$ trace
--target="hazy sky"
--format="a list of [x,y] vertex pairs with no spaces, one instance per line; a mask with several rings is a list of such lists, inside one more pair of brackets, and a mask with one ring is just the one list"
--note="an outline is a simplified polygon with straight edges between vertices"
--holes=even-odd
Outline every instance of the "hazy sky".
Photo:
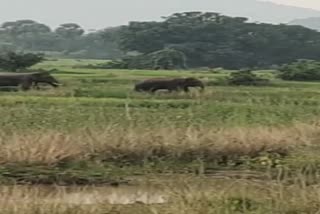
[[320,0],[270,0],[270,1],[283,4],[292,5],[296,6],[309,8],[316,9],[320,10]]
[[[159,18],[159,14],[165,15],[169,15],[173,12],[179,12],[179,8],[188,0],[157,0],[158,3],[160,1],[162,6],[165,5],[165,7],[158,8],[156,4],[152,4],[152,0],[0,0],[0,23],[21,19],[32,19],[49,25],[55,27],[62,23],[71,22],[75,22],[87,29],[94,28],[96,29],[114,25],[126,24],[130,20],[155,20]],[[274,2],[298,6],[307,7],[320,10],[320,0],[268,0]],[[197,4],[198,0],[194,0],[193,4]],[[200,5],[200,7],[206,9],[205,5]],[[157,14],[153,13],[157,10]],[[192,10],[194,8],[187,8]],[[191,3],[193,0],[189,0]],[[233,0],[238,1],[242,0]]]

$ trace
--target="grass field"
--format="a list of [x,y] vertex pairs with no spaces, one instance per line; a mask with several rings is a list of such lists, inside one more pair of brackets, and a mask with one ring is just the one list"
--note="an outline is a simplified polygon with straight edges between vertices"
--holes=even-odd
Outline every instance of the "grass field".
[[[36,67],[46,69],[59,69],[53,74],[65,85],[57,90],[49,90],[26,92],[2,92],[0,104],[2,109],[0,113],[2,127],[7,127],[11,129],[30,128],[61,129],[75,129],[87,127],[92,128],[102,128],[109,124],[120,124],[124,126],[131,125],[145,127],[155,127],[173,125],[184,127],[201,125],[206,127],[211,126],[223,127],[289,124],[298,121],[308,122],[315,119],[320,113],[319,104],[320,90],[320,83],[308,83],[282,82],[275,79],[272,87],[238,87],[216,86],[220,79],[228,74],[228,72],[212,73],[208,72],[162,71],[107,70],[72,68],[91,62],[83,61],[62,60],[44,62]],[[203,79],[209,86],[205,93],[201,94],[194,90],[191,94],[179,93],[174,94],[160,93],[154,96],[136,93],[132,90],[135,82],[151,77],[173,77],[176,76],[193,76]],[[274,77],[271,72],[266,71],[262,75]]]
[[[260,75],[272,79],[272,86],[258,87],[240,87],[222,86],[223,78],[233,71],[155,71],[86,69],[85,65],[99,63],[101,61],[81,60],[60,60],[56,61],[46,61],[34,67],[48,70],[55,69],[53,75],[64,85],[56,90],[46,87],[39,91],[0,92],[0,181],[4,184],[39,184],[86,185],[109,184],[117,185],[145,177],[161,175],[190,175],[186,189],[174,193],[174,204],[158,205],[139,205],[133,208],[139,213],[314,213],[320,210],[318,181],[320,161],[320,148],[318,144],[320,137],[320,82],[289,82],[278,80],[274,71],[255,71]],[[190,94],[160,92],[155,95],[133,92],[134,83],[150,77],[182,77],[190,76],[202,79],[208,86],[203,94],[194,89]],[[54,206],[58,213],[113,213],[125,213],[128,207],[119,207],[96,205],[77,209],[71,205],[58,203],[47,203],[46,209],[40,209],[36,203],[30,208],[29,213],[45,213]],[[206,192],[202,193],[187,186],[195,183],[199,183],[198,179],[208,178],[223,170],[223,176],[228,177],[230,171],[235,172],[236,176],[222,185],[213,183]],[[0,200],[0,210],[8,209],[12,214],[18,206],[25,207],[24,203],[16,204],[4,203]],[[257,176],[263,174],[262,178],[249,179],[240,174],[248,171]],[[9,198],[20,196],[22,190],[10,190]],[[175,179],[169,179],[167,186],[176,185]],[[262,189],[261,193],[249,188],[250,185]],[[34,194],[28,190],[25,194]],[[215,190],[219,185],[217,192],[209,192]],[[300,200],[304,204],[297,204]]]

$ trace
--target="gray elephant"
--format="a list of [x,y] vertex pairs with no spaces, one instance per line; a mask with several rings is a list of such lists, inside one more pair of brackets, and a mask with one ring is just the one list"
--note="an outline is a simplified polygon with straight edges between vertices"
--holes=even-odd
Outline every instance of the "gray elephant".
[[39,83],[45,83],[50,85],[54,87],[58,87],[60,84],[56,79],[47,72],[34,72],[32,73],[0,73],[0,87],[10,87],[8,86],[15,87],[19,86],[24,90],[28,90],[33,86],[39,89]]
[[189,87],[200,87],[202,92],[203,91],[205,87],[203,83],[199,80],[195,78],[174,78],[170,79],[160,78],[153,78],[155,79],[151,79],[145,80],[136,84],[134,90],[140,92],[150,92],[154,93],[158,90],[162,90],[162,89],[170,91],[170,92],[175,91],[184,90],[185,92],[189,92]]

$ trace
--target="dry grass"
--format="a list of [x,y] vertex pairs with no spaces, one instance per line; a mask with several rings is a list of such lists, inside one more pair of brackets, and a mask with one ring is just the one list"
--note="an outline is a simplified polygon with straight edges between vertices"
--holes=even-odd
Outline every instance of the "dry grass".
[[[178,177],[165,182],[159,181],[162,185],[159,193],[154,188],[139,187],[134,190],[102,188],[75,188],[71,191],[63,187],[23,187],[19,186],[11,187],[0,187],[1,198],[0,201],[0,213],[24,214],[43,213],[75,213],[79,214],[104,213],[140,213],[144,214],[149,213],[203,214],[238,213],[253,213],[257,214],[276,213],[290,214],[303,213],[313,214],[320,212],[320,186],[315,186],[293,185],[287,186],[279,182],[270,181],[260,182],[241,180],[214,180],[206,179]],[[150,195],[146,199],[147,201],[141,200],[142,193]],[[166,200],[160,199],[162,194]],[[151,204],[147,204],[148,199]]]
[[9,136],[2,135],[1,141],[0,162],[1,164],[14,163],[24,163],[28,164],[41,163],[49,165],[54,164],[62,160],[69,158],[73,158],[82,159],[82,157],[86,148],[82,146],[81,142],[77,142],[73,136],[61,134],[62,133],[53,132],[47,131],[49,132],[43,133],[42,132],[29,134],[23,133],[15,133]]
[[[193,178],[192,181],[179,181],[179,183],[185,184],[185,188],[181,191],[176,191],[174,195],[175,202],[170,213],[253,213],[257,214],[262,213],[284,213],[288,214],[295,213],[318,213],[320,210],[320,190],[319,186],[308,186],[295,184],[291,185],[284,185],[283,183],[274,181],[266,181],[260,182],[245,180],[232,180],[208,181],[199,183],[195,185],[188,182],[195,183]],[[304,183],[304,178],[302,177],[299,184]],[[173,185],[170,189],[174,189]]]
[[247,156],[254,157],[263,152],[274,152],[280,154],[285,154],[292,149],[301,146],[305,146],[312,145],[320,140],[320,132],[319,125],[315,123],[313,124],[299,124],[289,127],[284,127],[272,128],[268,127],[246,128],[219,129],[211,128],[182,128],[172,127],[157,129],[145,129],[131,128],[127,129],[111,126],[103,130],[96,130],[88,129],[76,131],[68,134],[55,131],[41,131],[30,133],[15,133],[11,134],[3,133],[0,134],[0,164],[17,163],[27,163],[31,164],[38,163],[50,165],[57,163],[64,160],[87,160],[94,157],[106,161],[140,161],[157,158],[166,158],[174,160],[184,160],[188,161],[201,158],[210,161],[223,157],[228,157]]

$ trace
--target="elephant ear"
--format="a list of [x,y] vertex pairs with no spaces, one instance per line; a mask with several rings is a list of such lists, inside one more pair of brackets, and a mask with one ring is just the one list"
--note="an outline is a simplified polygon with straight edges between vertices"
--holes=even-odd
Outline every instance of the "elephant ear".
[[51,74],[47,71],[40,71],[33,73],[33,76],[40,77],[50,76],[49,75]]
[[57,69],[51,69],[49,70],[45,70],[45,72],[47,72],[49,74],[55,73],[59,73],[59,70]]
[[196,79],[192,77],[189,77],[185,78],[185,81],[188,82],[192,82],[196,80]]
[[35,70],[34,73],[41,74],[47,74],[47,75],[53,72],[52,70],[47,71],[49,70],[37,69],[39,70]]
[[39,74],[44,75],[50,75],[50,72],[49,71],[45,71],[43,72],[39,72]]

